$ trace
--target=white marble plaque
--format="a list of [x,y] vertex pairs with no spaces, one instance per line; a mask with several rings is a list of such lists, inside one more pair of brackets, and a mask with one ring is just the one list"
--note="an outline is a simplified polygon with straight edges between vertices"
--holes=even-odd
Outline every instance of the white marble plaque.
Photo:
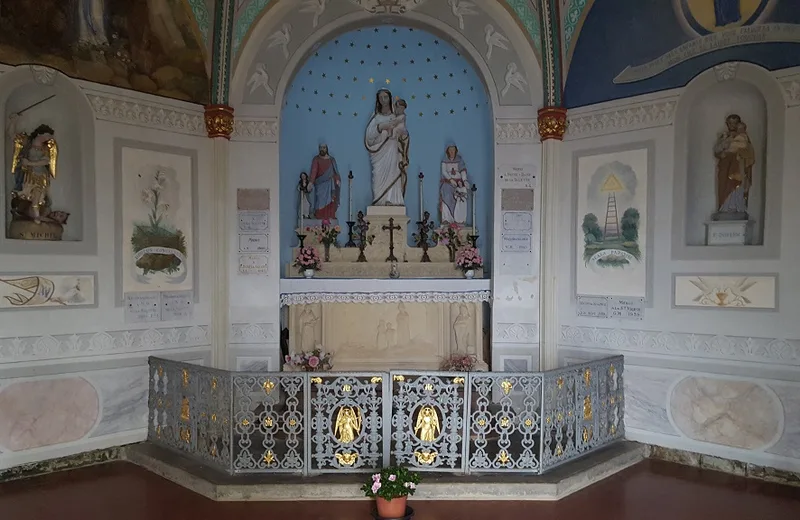
[[244,253],[269,253],[269,234],[239,234],[239,252]]
[[77,274],[35,274],[7,273],[0,275],[0,311],[27,309],[40,309],[46,307],[50,309],[62,309],[72,307],[96,307],[96,274],[92,273]]
[[513,189],[501,189],[501,211],[511,211],[534,212],[534,207],[535,191],[532,189],[515,188]]
[[502,214],[503,226],[503,230],[507,232],[512,232],[523,233],[532,232],[533,228],[533,216],[531,212],[521,211],[503,211]]
[[743,220],[741,221],[712,221],[706,222],[707,230],[707,245],[712,246],[739,245],[747,245],[747,234],[749,221]]
[[588,296],[578,295],[577,300],[577,315],[582,317],[601,318],[609,318],[609,301],[608,297],[596,296]]
[[532,165],[500,166],[500,181],[504,187],[527,188],[535,188],[537,166]]
[[125,323],[139,323],[156,322],[161,321],[161,300],[159,292],[135,292],[131,293],[125,293]]
[[239,232],[265,232],[269,230],[269,211],[239,211]]
[[644,299],[632,297],[609,297],[609,318],[636,320],[643,320],[644,316]]
[[510,252],[515,253],[532,252],[532,237],[528,234],[507,234],[503,233],[501,239],[501,251],[505,253]]
[[532,255],[525,253],[513,253],[509,252],[502,255],[500,259],[500,265],[499,274],[509,276],[528,276],[533,274]]
[[161,293],[161,321],[179,321],[192,318],[193,314],[193,291],[172,291]]
[[241,211],[245,210],[268,211],[270,208],[270,193],[269,189],[241,189],[237,189],[237,209]]
[[269,254],[241,254],[238,259],[239,263],[238,273],[242,275],[268,275]]

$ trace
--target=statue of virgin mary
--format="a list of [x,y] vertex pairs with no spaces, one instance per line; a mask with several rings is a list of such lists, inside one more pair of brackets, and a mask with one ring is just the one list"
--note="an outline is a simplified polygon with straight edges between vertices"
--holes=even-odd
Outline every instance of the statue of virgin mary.
[[391,92],[386,89],[380,89],[376,95],[375,111],[367,126],[365,134],[365,146],[370,155],[372,171],[373,200],[372,205],[395,206],[404,206],[404,195],[406,182],[405,173],[401,166],[401,161],[408,161],[403,156],[399,141],[402,136],[401,132],[395,132],[395,127],[403,123],[402,118],[397,118],[393,109]]

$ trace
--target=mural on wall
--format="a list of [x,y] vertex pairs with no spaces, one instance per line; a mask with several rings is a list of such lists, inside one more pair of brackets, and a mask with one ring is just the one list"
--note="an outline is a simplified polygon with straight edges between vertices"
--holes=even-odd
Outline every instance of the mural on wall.
[[648,149],[640,149],[579,157],[577,177],[578,201],[577,210],[578,222],[577,294],[585,295],[646,297],[646,270],[644,261],[646,240],[646,216],[648,192]]
[[674,282],[674,306],[679,307],[701,307],[723,309],[731,308],[750,309],[775,309],[777,305],[777,279],[775,275],[769,276],[750,275],[746,276],[726,275],[676,275]]
[[[574,47],[564,98],[570,108],[670,88],[682,87],[701,71],[727,61],[749,61],[772,70],[800,65],[800,4],[791,0],[677,0],[657,2],[641,2],[637,0],[596,0],[589,11]],[[607,49],[607,55],[598,60],[598,49]],[[609,32],[611,26],[624,26],[625,30]]]
[[192,248],[192,166],[190,157],[180,155],[128,148],[122,148],[122,232],[126,242],[122,245],[128,249],[123,254],[123,292],[164,291],[192,290],[192,277],[193,261],[189,255]]
[[50,66],[72,77],[198,103],[208,103],[209,81],[206,68],[205,47],[194,19],[186,3],[180,0],[38,0],[34,2],[3,2],[0,6],[0,62],[12,65],[35,63]]
[[95,276],[91,274],[82,275],[76,274],[56,274],[38,275],[6,274],[0,276],[0,310],[21,309],[31,309],[45,307],[63,307],[92,306],[96,305],[95,296]]
[[[299,212],[303,217],[336,219],[342,223],[380,198],[379,203],[406,204],[406,215],[420,215],[419,173],[423,171],[422,206],[438,219],[440,204],[441,172],[446,146],[457,143],[460,160],[469,167],[469,182],[477,185],[478,191],[476,214],[482,241],[490,241],[492,196],[493,128],[486,90],[471,64],[448,42],[417,28],[386,25],[350,31],[320,45],[301,66],[287,90],[281,116],[280,135],[280,169],[285,181],[280,183],[281,217],[281,263],[290,262]],[[330,172],[331,183],[321,184],[311,176],[310,160],[324,143],[335,158],[335,171]],[[452,208],[469,221],[468,208]],[[318,173],[325,182],[328,166],[322,165]],[[281,52],[274,47],[269,52],[278,58]],[[413,224],[408,227],[409,236],[417,229]],[[377,131],[379,123],[385,136],[380,138]],[[351,171],[353,175],[351,191],[348,177]],[[319,208],[325,208],[327,213],[318,215]]]

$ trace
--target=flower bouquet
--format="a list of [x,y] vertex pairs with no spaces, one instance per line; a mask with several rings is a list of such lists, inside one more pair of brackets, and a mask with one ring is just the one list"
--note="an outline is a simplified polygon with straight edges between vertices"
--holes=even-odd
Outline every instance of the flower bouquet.
[[303,246],[298,252],[293,265],[298,269],[300,273],[305,275],[306,278],[312,278],[315,270],[320,270],[321,266],[321,260],[315,248],[310,246]]
[[310,227],[306,227],[306,233],[315,235],[317,243],[323,244],[325,253],[325,261],[330,262],[329,252],[330,254],[330,247],[333,243],[338,248],[337,239],[342,230],[339,225],[332,226],[330,219],[323,219],[320,226]]
[[440,370],[445,371],[470,372],[474,369],[478,359],[475,356],[466,354],[454,354],[449,357],[444,359],[443,360],[440,366]]
[[474,277],[474,269],[480,269],[483,265],[483,261],[479,251],[476,247],[470,246],[465,246],[458,251],[455,262],[458,267],[464,272],[466,278],[470,279]]
[[309,372],[326,371],[332,369],[332,354],[324,352],[321,346],[317,346],[315,349],[309,352],[302,352],[298,354],[285,356],[285,362],[292,370]]
[[462,245],[460,234],[462,226],[454,222],[449,223],[445,222],[438,228],[433,231],[432,239],[435,244],[441,244],[446,246],[449,252],[450,259],[451,263],[455,261],[455,253]]
[[371,476],[371,480],[363,485],[361,489],[367,497],[375,497],[379,517],[387,519],[398,519],[406,516],[407,497],[414,494],[421,479],[418,473],[410,471],[406,468],[397,466],[390,466]]

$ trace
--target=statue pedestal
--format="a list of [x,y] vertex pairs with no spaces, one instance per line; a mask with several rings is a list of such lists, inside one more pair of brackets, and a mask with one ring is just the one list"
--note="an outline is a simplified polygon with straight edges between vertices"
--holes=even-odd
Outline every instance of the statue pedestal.
[[752,221],[746,220],[719,220],[715,221],[709,221],[705,223],[707,230],[707,246],[713,246],[740,245],[747,245],[749,241],[748,231]]

